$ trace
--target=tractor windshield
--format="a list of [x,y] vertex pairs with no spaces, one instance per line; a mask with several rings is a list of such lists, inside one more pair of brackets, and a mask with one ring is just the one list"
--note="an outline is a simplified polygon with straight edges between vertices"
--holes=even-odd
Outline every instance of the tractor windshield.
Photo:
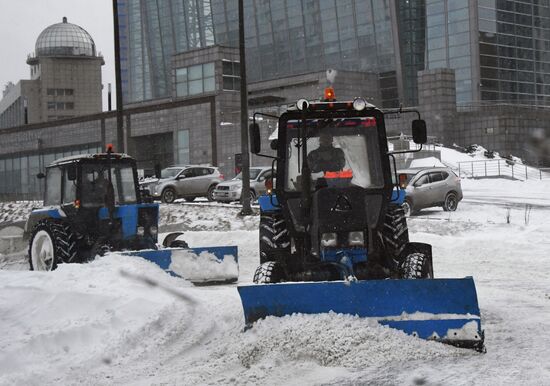
[[[378,188],[383,186],[383,180],[379,142],[375,119],[367,116],[366,118],[314,120],[307,120],[306,124],[308,132],[307,145],[307,161],[311,171],[312,181],[311,186],[313,190],[325,186],[343,186],[349,185],[367,188]],[[287,158],[285,191],[301,191],[301,175],[304,147],[300,138],[300,127],[303,121],[287,121]]]
[[[105,202],[105,196],[107,191],[108,179],[108,168],[105,162],[100,163],[86,163],[82,165],[81,196],[81,202],[83,207],[90,207],[103,206]],[[128,204],[133,204],[137,202],[136,190],[132,165],[125,163],[112,162],[111,167],[111,175],[115,198],[115,205]]]

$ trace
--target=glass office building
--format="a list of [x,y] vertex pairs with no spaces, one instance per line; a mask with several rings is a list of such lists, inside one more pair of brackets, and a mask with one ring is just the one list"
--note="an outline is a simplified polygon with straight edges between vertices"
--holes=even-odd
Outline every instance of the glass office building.
[[[455,69],[457,102],[502,101],[550,105],[550,0],[248,0],[244,0],[248,80],[252,82],[280,78],[332,68],[343,70],[379,72],[382,98],[386,106],[400,102],[409,105],[417,105],[417,72],[425,69],[450,68]],[[124,99],[128,103],[167,98],[172,96],[171,60],[173,54],[216,44],[236,47],[238,42],[238,0],[119,0]]]
[[[393,72],[394,79],[397,64],[392,19],[392,0],[244,0],[248,80],[252,82],[313,72],[333,68],[343,70],[383,72]],[[124,103],[132,103],[171,97],[172,93],[171,59],[173,54],[217,44],[238,47],[238,2],[234,0],[118,0],[119,7],[122,71]]]
[[458,103],[470,102],[489,101],[535,105],[550,105],[550,2],[546,0],[426,0],[427,68],[449,67],[455,69]]

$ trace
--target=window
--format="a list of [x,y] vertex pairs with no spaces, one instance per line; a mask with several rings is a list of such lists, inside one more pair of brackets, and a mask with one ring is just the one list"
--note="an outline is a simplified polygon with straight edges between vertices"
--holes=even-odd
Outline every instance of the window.
[[72,203],[76,198],[76,181],[72,181],[68,179],[68,168],[71,167],[76,168],[76,163],[65,168],[64,172],[64,176],[63,197],[63,203]]
[[206,92],[210,92],[215,90],[215,76],[214,63],[207,63],[188,67],[176,69],[176,96],[181,97],[199,94]]
[[61,199],[61,187],[62,173],[60,168],[54,167],[47,170],[47,178],[46,193],[44,203],[46,205],[56,205],[60,203]]
[[47,95],[51,96],[55,95],[56,89],[54,89],[48,88],[47,91]]
[[189,149],[189,132],[188,128],[183,130],[179,130],[177,134],[177,152],[178,162],[181,164],[187,164],[190,162]]
[[429,182],[428,174],[426,174],[419,177],[419,178],[414,184],[414,186],[418,187],[424,185],[424,184],[428,184]]
[[50,110],[55,110],[56,108],[56,103],[54,102],[47,102],[47,109]]
[[432,183],[442,181],[443,179],[441,172],[434,172],[429,174],[430,176],[430,180]]
[[223,67],[222,71],[223,77],[223,90],[238,91],[240,90],[240,62],[234,62],[223,60]]

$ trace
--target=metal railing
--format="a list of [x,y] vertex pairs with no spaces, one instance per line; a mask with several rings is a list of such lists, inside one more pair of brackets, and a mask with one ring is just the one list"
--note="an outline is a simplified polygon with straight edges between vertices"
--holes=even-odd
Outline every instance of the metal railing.
[[459,176],[464,177],[482,178],[501,177],[519,180],[528,180],[533,179],[537,180],[550,179],[550,168],[536,168],[531,166],[520,164],[510,160],[502,159],[496,159],[492,160],[486,160],[466,161],[458,162],[458,170]]

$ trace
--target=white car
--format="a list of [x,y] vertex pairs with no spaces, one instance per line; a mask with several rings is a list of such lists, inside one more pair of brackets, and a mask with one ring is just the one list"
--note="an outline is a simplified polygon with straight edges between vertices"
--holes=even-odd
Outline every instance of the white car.
[[[229,202],[242,200],[242,173],[240,173],[235,177],[228,181],[223,182],[217,185],[213,193],[214,200],[221,202]],[[255,201],[257,197],[263,194],[267,191],[265,184],[266,180],[272,178],[272,169],[269,165],[265,167],[250,167],[250,200]]]

